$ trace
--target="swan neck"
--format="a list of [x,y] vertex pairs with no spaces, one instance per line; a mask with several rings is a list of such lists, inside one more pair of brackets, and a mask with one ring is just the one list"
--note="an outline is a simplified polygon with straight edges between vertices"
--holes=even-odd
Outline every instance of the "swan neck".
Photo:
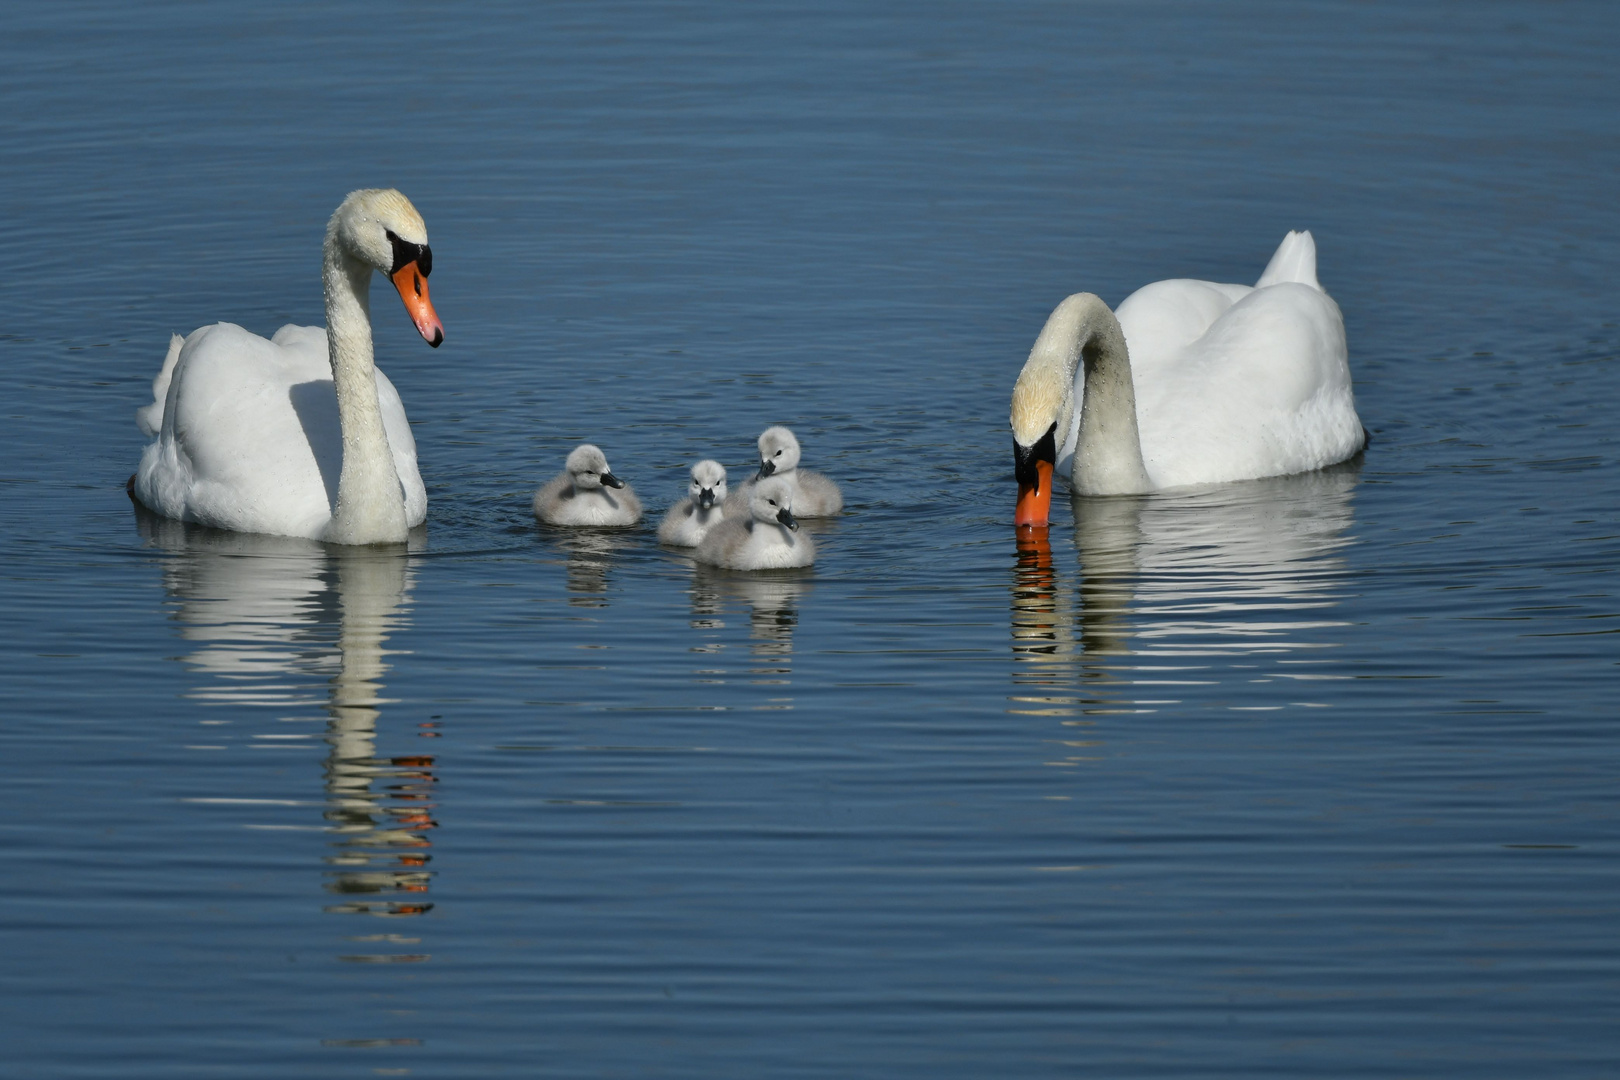
[[336,506],[326,539],[337,543],[358,544],[404,542],[407,534],[403,491],[384,426],[376,384],[369,306],[371,266],[349,254],[333,234],[326,241],[323,274],[329,356],[338,406],[343,450]]
[[1084,495],[1132,494],[1151,490],[1142,454],[1132,371],[1124,332],[1112,311],[1097,296],[1085,293],[1076,307],[1070,364],[1078,366],[1083,377],[1083,400],[1072,468],[1073,490]]

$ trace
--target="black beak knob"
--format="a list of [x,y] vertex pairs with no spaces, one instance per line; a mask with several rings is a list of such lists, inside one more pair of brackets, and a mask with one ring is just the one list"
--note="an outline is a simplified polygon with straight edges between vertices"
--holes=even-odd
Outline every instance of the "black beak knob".
[[771,476],[775,470],[775,464],[773,460],[766,460],[761,463],[757,478],[762,479]]
[[797,531],[799,527],[798,523],[787,507],[783,507],[778,511],[777,518],[778,522],[785,526],[790,530]]
[[601,483],[605,486],[617,489],[625,486],[624,481],[616,477],[610,472],[603,472],[600,477]]
[[697,500],[698,506],[702,509],[706,510],[712,508],[716,500],[716,495],[714,490],[710,488],[701,488]]

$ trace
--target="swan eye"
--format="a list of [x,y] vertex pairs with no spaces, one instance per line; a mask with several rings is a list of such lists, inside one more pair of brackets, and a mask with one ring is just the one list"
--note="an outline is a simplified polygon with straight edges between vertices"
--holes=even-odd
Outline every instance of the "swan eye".
[[781,454],[783,450],[778,449],[773,456],[777,456],[778,458]]
[[390,277],[410,262],[416,262],[420,273],[424,278],[430,275],[432,267],[432,254],[429,245],[420,245],[403,240],[391,230],[385,229],[385,235],[393,248],[393,263],[389,271]]

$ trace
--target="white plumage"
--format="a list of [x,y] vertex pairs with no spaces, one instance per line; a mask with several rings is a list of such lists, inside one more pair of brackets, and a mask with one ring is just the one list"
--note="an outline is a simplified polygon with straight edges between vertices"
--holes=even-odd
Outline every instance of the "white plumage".
[[[142,430],[159,437],[144,450],[134,493],[145,506],[163,516],[235,531],[321,539],[331,521],[342,467],[343,438],[324,328],[286,325],[268,340],[229,322],[199,328],[184,339],[175,334],[162,372],[154,381],[155,402],[137,413]],[[382,422],[399,480],[408,528],[421,524],[426,516],[426,491],[418,469],[415,444],[400,396],[382,370],[373,368]]]
[[[1057,307],[1037,341],[1015,390],[1012,417],[1015,441],[1033,447],[1053,423],[1058,424],[1057,472],[1072,475],[1076,490],[1089,494],[1163,489],[1308,471],[1345,460],[1364,447],[1366,435],[1355,409],[1342,314],[1317,281],[1315,244],[1310,232],[1292,232],[1285,238],[1254,287],[1177,278],[1153,283],[1128,296],[1113,315],[1091,294],[1075,294]],[[1114,356],[1105,324],[1116,316],[1128,355]],[[1100,374],[1097,392],[1087,396],[1087,367]],[[1122,364],[1126,377],[1122,384],[1111,376]],[[1082,438],[1082,420],[1095,426]]]
[[130,490],[139,502],[160,515],[223,529],[359,544],[401,542],[426,518],[426,492],[417,467],[415,445],[399,394],[374,363],[368,299],[372,273],[388,273],[422,336],[436,347],[444,332],[432,307],[425,279],[432,267],[425,226],[409,200],[393,189],[366,189],[351,193],[331,216],[322,252],[327,327],[283,326],[269,341],[228,322],[211,325],[172,340],[164,365],[153,383],[154,401],[136,412],[138,425],[155,440],[146,447]]

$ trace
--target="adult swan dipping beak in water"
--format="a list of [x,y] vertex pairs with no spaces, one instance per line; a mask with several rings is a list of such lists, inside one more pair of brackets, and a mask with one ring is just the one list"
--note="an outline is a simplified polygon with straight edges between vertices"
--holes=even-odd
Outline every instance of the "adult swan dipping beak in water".
[[1083,292],[1064,299],[1048,318],[1014,387],[1011,408],[1020,526],[1047,526],[1054,473],[1070,473],[1073,490],[1084,495],[1129,494],[1310,471],[1348,459],[1365,447],[1368,436],[1355,411],[1342,314],[1317,281],[1314,239],[1304,231],[1288,233],[1254,287],[1184,279],[1153,282],[1130,295],[1114,313],[1095,295]]
[[142,431],[156,438],[145,450],[129,491],[139,502],[160,515],[228,530],[310,538],[344,544],[403,543],[410,529],[426,520],[426,494],[416,461],[415,445],[399,394],[375,364],[368,304],[373,270],[388,274],[421,336],[434,348],[443,341],[443,328],[431,304],[427,282],[433,263],[424,222],[407,197],[393,189],[366,189],[350,193],[329,220],[323,249],[326,328],[284,325],[269,341],[228,322],[202,327],[183,339],[176,335],[154,387],[154,402],[136,412]]

